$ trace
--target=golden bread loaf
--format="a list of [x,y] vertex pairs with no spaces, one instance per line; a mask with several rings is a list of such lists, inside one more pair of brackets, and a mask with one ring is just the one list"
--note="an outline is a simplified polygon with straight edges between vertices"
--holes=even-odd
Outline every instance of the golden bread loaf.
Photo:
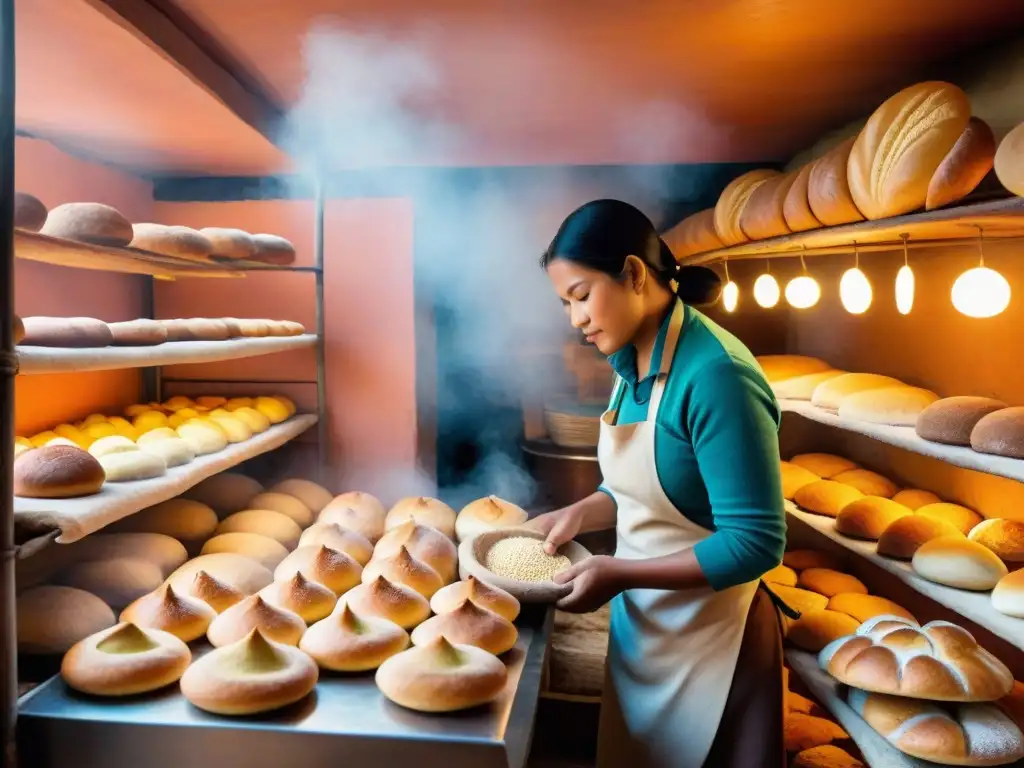
[[930,540],[943,537],[964,535],[959,529],[947,520],[914,514],[896,520],[890,524],[878,539],[876,551],[879,555],[902,560],[911,560],[919,547]]
[[784,211],[784,204],[789,191],[796,179],[797,174],[791,173],[771,177],[754,189],[740,215],[740,228],[748,240],[762,240],[789,234],[791,231],[786,222]]
[[967,396],[958,396],[939,400],[928,407],[919,415],[915,427],[918,436],[932,442],[969,447],[971,443],[971,434],[978,422],[990,414],[1008,407],[1006,403],[991,398]]
[[797,355],[763,355],[755,357],[767,380],[771,383],[782,381],[805,375],[824,372],[832,369],[826,362],[816,358]]
[[215,535],[210,538],[203,544],[200,555],[208,555],[222,553],[233,553],[253,560],[269,570],[277,568],[279,564],[288,557],[289,551],[281,542],[271,537],[252,532],[237,531]]
[[269,491],[259,494],[249,501],[250,509],[267,509],[286,515],[298,524],[303,529],[311,525],[315,519],[313,511],[299,499],[286,493]]
[[270,510],[256,509],[250,509],[235,513],[222,520],[217,527],[217,534],[236,532],[243,532],[254,533],[274,539],[290,550],[296,549],[302,529],[291,518],[284,514]]
[[112,532],[138,532],[163,534],[180,541],[188,547],[193,546],[201,547],[203,542],[212,535],[218,524],[216,513],[207,505],[189,499],[175,498],[144,509],[107,527]]
[[885,598],[867,594],[857,593],[840,593],[829,599],[828,610],[847,614],[857,620],[858,624],[879,616],[896,616],[916,623],[916,619],[911,613],[901,606]]
[[115,697],[133,695],[156,690],[178,681],[191,662],[191,653],[184,642],[170,633],[151,629],[143,629],[131,623],[121,623],[113,627],[89,636],[75,644],[64,656],[61,665],[61,676],[71,688],[90,695]]
[[269,605],[289,610],[298,615],[307,624],[311,624],[329,615],[333,610],[337,602],[337,596],[331,589],[304,576],[301,571],[296,571],[291,577],[285,580],[273,582],[258,593]]
[[1002,577],[993,590],[991,598],[993,608],[1006,615],[1018,618],[1024,618],[1024,569],[1017,569]]
[[854,373],[848,373],[830,379],[820,384],[815,389],[811,397],[812,405],[834,411],[838,411],[844,400],[854,394],[873,389],[887,388],[903,386],[902,382],[894,378],[876,374]]
[[914,571],[927,580],[943,585],[971,591],[988,591],[993,589],[1008,572],[1006,565],[989,549],[962,536],[952,536],[933,539],[921,545],[914,554],[912,564]]
[[443,502],[437,499],[422,496],[400,499],[389,511],[385,520],[385,529],[389,530],[411,520],[419,524],[436,529],[451,539],[455,539],[455,523],[457,515],[453,509]]
[[826,745],[836,740],[845,740],[849,738],[845,731],[836,723],[824,718],[796,713],[787,713],[784,722],[784,745],[788,754]]
[[270,570],[254,560],[235,553],[223,552],[201,555],[188,561],[166,578],[178,593],[190,593],[190,589],[198,574],[203,571],[213,578],[230,586],[246,595],[251,595],[271,583],[273,579]]
[[63,586],[43,585],[27,589],[17,595],[16,610],[17,644],[19,653],[48,655],[64,653],[73,645],[86,637],[115,625],[116,619],[111,608],[97,596],[79,589]]
[[120,622],[129,622],[141,628],[161,630],[169,633],[186,642],[190,642],[203,636],[218,613],[208,604],[197,597],[176,593],[168,583],[162,587],[137,599],[125,608],[120,615]]
[[133,238],[132,224],[118,211],[112,207],[96,203],[67,203],[58,206],[49,211],[45,222],[39,231],[44,235],[97,245],[117,247],[127,246]]
[[257,234],[252,236],[255,249],[251,259],[258,262],[272,265],[285,266],[293,264],[296,259],[296,251],[294,245],[283,237],[269,234]]
[[27,193],[16,191],[14,199],[14,213],[13,224],[17,228],[33,232],[39,232],[45,224],[48,214],[46,206],[36,197]]
[[842,570],[843,564],[841,559],[829,553],[818,550],[806,549],[787,550],[783,556],[783,564],[798,572],[810,568],[829,568],[835,570]]
[[400,584],[394,584],[382,576],[378,576],[374,581],[361,584],[343,595],[340,600],[349,605],[358,616],[375,616],[390,620],[406,630],[411,629],[430,616],[430,606],[426,599],[413,589]]
[[111,323],[108,324],[112,339],[111,343],[116,346],[153,346],[161,344],[167,341],[167,329],[157,320],[141,319],[128,321]]
[[301,546],[287,556],[277,567],[274,573],[275,581],[282,581],[290,579],[298,573],[311,580],[328,588],[337,595],[341,595],[361,583],[362,567],[358,562],[347,554],[322,544],[320,545]]
[[210,255],[224,259],[241,260],[251,259],[255,251],[255,244],[250,234],[242,230],[230,228],[208,227],[199,230],[200,234],[208,240],[211,246]]
[[319,514],[334,498],[333,494],[325,488],[311,481],[300,478],[290,478],[277,483],[268,490],[273,493],[287,494],[299,500],[315,514]]
[[987,519],[977,524],[969,533],[968,538],[992,550],[999,558],[1008,563],[1024,563],[1024,521],[1005,519]]
[[852,502],[842,509],[836,518],[836,531],[849,537],[871,541],[876,541],[891,524],[902,517],[913,514],[909,509],[884,497],[866,496]]
[[384,535],[387,512],[381,502],[371,494],[356,491],[341,494],[333,499],[319,514],[318,521],[325,523],[335,523],[343,528],[358,532],[374,544]]
[[772,383],[772,388],[777,398],[809,401],[818,385],[846,373],[845,371],[835,370],[829,370],[821,372],[808,374]]
[[331,615],[309,627],[300,641],[299,648],[313,658],[321,668],[339,672],[363,672],[377,669],[385,660],[406,649],[410,642],[409,633],[389,620],[371,616],[358,617],[347,604],[342,603]]
[[815,163],[811,162],[801,167],[797,172],[784,200],[783,211],[787,227],[793,232],[801,232],[819,228],[823,225],[814,215],[809,203],[809,181]]
[[865,764],[837,746],[831,744],[827,744],[801,751],[794,756],[789,768],[865,768]]
[[993,168],[996,146],[995,137],[989,125],[979,118],[972,116],[963,132],[936,169],[929,183],[926,196],[926,210],[932,210],[955,203],[970,194]]
[[435,615],[447,613],[461,606],[464,601],[469,600],[476,605],[500,616],[511,622],[516,619],[520,611],[520,603],[516,598],[504,590],[487,584],[470,575],[466,580],[456,582],[444,587],[434,594],[429,604]]
[[847,614],[826,609],[806,612],[789,624],[786,639],[801,649],[811,652],[817,652],[836,639],[855,632],[860,622]]
[[931,81],[915,84],[892,96],[873,113],[857,138],[850,156],[848,169],[850,190],[857,206],[867,219],[874,220],[904,214],[923,208],[926,203],[929,185],[935,172],[966,129],[971,115],[970,102],[962,89],[948,83]]
[[742,174],[727,185],[721,194],[715,208],[714,219],[715,231],[725,246],[737,245],[749,239],[741,228],[740,220],[751,195],[761,184],[774,177],[780,175],[777,170],[759,169]]
[[825,226],[834,226],[861,221],[865,218],[858,208],[852,196],[847,176],[847,169],[851,151],[856,139],[852,138],[841,143],[813,163],[808,182],[808,200],[813,216]]
[[778,584],[790,587],[796,587],[798,579],[796,571],[784,564],[780,564],[762,575],[761,579],[767,584]]
[[783,497],[788,500],[792,500],[797,492],[803,487],[819,480],[818,476],[809,470],[786,461],[780,462],[780,471],[782,483]]
[[106,347],[112,345],[113,337],[108,325],[100,320],[84,317],[56,317],[32,316],[22,318],[24,333],[21,344],[25,346],[36,346],[70,348],[93,348]]
[[714,227],[714,208],[710,208],[691,215],[667,233],[664,239],[677,259],[721,248],[724,246]]
[[892,497],[892,501],[896,502],[914,511],[925,505],[941,502],[941,498],[933,492],[919,489],[903,489]]
[[457,540],[461,541],[486,531],[515,527],[524,524],[528,518],[527,512],[517,505],[492,495],[471,502],[460,510],[455,520],[455,531]]
[[76,447],[56,445],[40,447],[22,454],[15,461],[13,467],[14,495],[19,497],[60,499],[93,495],[99,492],[105,480],[105,471],[97,459],[87,452]]
[[997,150],[994,161],[995,172],[1001,184],[1012,193],[1019,196],[1024,196],[1024,122],[1014,128],[1002,139]]
[[938,395],[926,389],[904,386],[878,388],[856,393],[844,398],[838,410],[839,418],[893,426],[915,426],[920,413],[933,403],[939,400]]
[[853,486],[830,480],[818,480],[799,489],[792,500],[800,507],[806,511],[835,518],[842,509],[850,503],[862,497],[863,493]]
[[975,452],[1018,459],[1024,458],[1024,407],[1011,407],[995,411],[981,418],[971,432],[970,445]]
[[257,594],[248,597],[223,611],[212,622],[207,632],[207,638],[213,646],[220,647],[232,644],[245,637],[255,629],[259,630],[266,639],[290,645],[297,645],[307,626],[299,615],[288,609],[270,604],[261,595]]
[[263,486],[257,481],[245,475],[234,472],[223,472],[214,475],[199,483],[184,493],[183,496],[203,503],[212,508],[222,519],[233,513],[246,509],[250,500],[264,490]]
[[170,226],[153,223],[135,223],[133,227],[133,236],[130,245],[134,248],[172,257],[190,260],[207,260],[213,251],[213,245],[210,240],[196,230],[182,226]]
[[841,473],[858,468],[857,464],[845,458],[825,453],[809,453],[792,456],[790,463],[808,470],[823,479],[829,479]]
[[791,608],[801,613],[826,609],[829,601],[827,597],[818,593],[796,587],[788,587],[778,584],[772,584],[769,589],[780,598]]
[[373,546],[366,537],[359,533],[343,528],[335,523],[316,523],[301,534],[299,544],[299,549],[310,546],[324,546],[347,555],[357,562],[360,566],[364,566],[370,561],[374,550]]
[[915,514],[938,519],[951,523],[955,527],[966,537],[976,525],[982,522],[982,517],[975,511],[961,505],[944,502],[940,502],[923,506],[916,510]]
[[799,574],[798,583],[799,587],[831,598],[839,594],[869,594],[866,586],[854,576],[826,568],[808,568]]
[[831,481],[854,487],[864,495],[875,496],[890,499],[898,490],[898,486],[887,478],[875,472],[864,469],[854,469],[835,475]]

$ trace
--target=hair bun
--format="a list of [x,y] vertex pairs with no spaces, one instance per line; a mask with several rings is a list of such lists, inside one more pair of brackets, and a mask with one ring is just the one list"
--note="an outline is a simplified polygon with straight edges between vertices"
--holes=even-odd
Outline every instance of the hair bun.
[[722,291],[722,281],[718,274],[710,268],[699,266],[688,266],[679,268],[675,276],[678,286],[676,292],[679,297],[684,303],[697,306],[709,305],[718,301]]

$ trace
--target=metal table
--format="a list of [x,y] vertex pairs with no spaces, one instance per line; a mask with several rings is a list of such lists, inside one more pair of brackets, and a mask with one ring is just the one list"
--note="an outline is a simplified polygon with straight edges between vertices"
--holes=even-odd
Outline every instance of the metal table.
[[[553,624],[553,609],[526,607],[517,623],[520,633],[518,646],[508,653],[509,683],[503,696],[491,706],[445,715],[427,715],[406,710],[387,701],[377,690],[372,675],[345,676],[322,673],[316,691],[307,699],[279,712],[252,718],[228,718],[207,714],[189,705],[175,686],[160,693],[123,700],[97,699],[76,694],[57,676],[25,695],[20,702],[17,729],[20,764],[37,768],[111,768],[116,765],[168,768],[332,768],[388,767],[412,762],[419,768],[523,768],[528,758],[546,653]],[[207,648],[197,647],[193,653],[200,656]]]

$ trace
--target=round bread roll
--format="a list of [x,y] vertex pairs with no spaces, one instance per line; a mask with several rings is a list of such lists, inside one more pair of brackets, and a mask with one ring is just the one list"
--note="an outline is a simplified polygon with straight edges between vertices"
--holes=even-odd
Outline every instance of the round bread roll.
[[895,426],[915,426],[919,415],[930,405],[940,399],[938,395],[926,389],[904,386],[884,387],[855,393],[843,399],[838,411],[839,418]]
[[829,517],[836,517],[843,508],[854,501],[863,497],[863,493],[853,486],[829,480],[819,480],[802,487],[795,495],[793,501],[804,510]]
[[387,558],[398,554],[401,548],[405,547],[414,558],[428,565],[440,574],[445,583],[450,583],[456,578],[458,565],[458,554],[454,543],[442,533],[434,528],[410,520],[405,523],[389,530],[376,545],[374,552],[374,558]]
[[836,370],[827,370],[822,372],[817,372],[772,383],[772,389],[778,399],[789,399],[805,401],[810,400],[816,387],[825,382],[847,373],[846,371]]
[[786,637],[791,643],[804,650],[816,653],[820,651],[827,645],[838,638],[853,634],[860,624],[858,620],[844,613],[826,609],[817,611],[808,611],[790,624]]
[[114,613],[99,597],[83,590],[61,586],[42,585],[28,589],[17,595],[16,609],[17,644],[19,653],[47,655],[64,653],[73,645],[88,636],[113,626],[116,622]]
[[833,411],[838,411],[845,399],[854,394],[874,389],[889,388],[904,386],[902,382],[894,378],[876,374],[854,373],[849,373],[829,379],[821,384],[814,390],[811,399],[812,405]]
[[1016,520],[1002,519],[989,519],[981,522],[971,529],[968,538],[987,547],[1006,563],[1024,563],[1024,522]]
[[796,713],[788,713],[784,720],[784,746],[787,753],[797,752],[817,746],[824,746],[836,740],[844,740],[850,738],[837,723],[824,718]]
[[245,716],[279,709],[302,700],[314,690],[318,679],[318,666],[308,655],[288,644],[282,644],[265,637],[259,629],[255,629],[234,643],[206,654],[186,671],[181,680],[182,695],[197,708],[219,715]]
[[798,577],[796,571],[783,564],[781,564],[762,575],[761,579],[767,584],[780,584],[791,587],[797,586]]
[[61,446],[42,446],[22,454],[13,464],[14,495],[27,498],[48,498],[55,499],[87,496],[99,493],[105,480],[104,468],[93,456],[77,447]]
[[248,426],[244,420],[228,415],[223,416],[210,416],[206,423],[214,423],[223,430],[229,444],[240,443],[250,439],[253,435],[252,429]]
[[166,535],[151,533],[108,533],[98,532],[67,546],[72,561],[77,562],[123,559],[141,560],[155,564],[165,576],[171,573],[187,561],[188,555],[184,546],[178,541]]
[[88,450],[91,455],[98,459],[111,454],[138,451],[139,447],[135,442],[126,437],[119,435],[112,435],[97,439],[91,443]]
[[515,597],[500,588],[493,587],[470,576],[466,580],[455,582],[437,591],[431,599],[430,606],[434,613],[439,615],[448,613],[458,608],[467,600],[511,622],[516,619],[520,611],[520,603]]
[[27,193],[16,191],[14,197],[14,226],[18,228],[33,232],[39,232],[46,222],[48,212],[44,204],[36,197]]
[[829,553],[817,550],[803,549],[785,551],[783,558],[783,564],[798,572],[810,568],[827,568],[841,571],[844,564],[841,559]]
[[952,524],[965,536],[984,519],[976,512],[964,506],[951,503],[941,502],[934,504],[926,505],[918,509],[915,514],[946,521]]
[[891,524],[902,517],[913,514],[909,509],[888,499],[874,496],[866,496],[852,502],[841,510],[836,519],[836,529],[839,533],[854,538],[876,541]]
[[811,568],[803,571],[799,574],[798,583],[799,587],[815,592],[829,598],[839,594],[869,594],[866,586],[859,580],[852,576],[841,572],[823,568]]
[[264,492],[253,498],[249,503],[251,509],[267,509],[281,513],[292,519],[303,529],[313,524],[315,517],[312,511],[299,498],[278,492]]
[[192,421],[180,425],[176,430],[179,437],[185,441],[197,456],[203,456],[218,452],[227,447],[228,439],[224,431],[211,424],[197,421]]
[[14,446],[14,458],[16,459],[28,451],[33,449],[31,446],[27,447],[24,445],[16,443]]
[[455,539],[455,529],[456,513],[448,505],[437,499],[425,497],[409,497],[398,501],[387,514],[385,521],[385,529],[390,530],[410,520],[422,525],[436,529],[451,539]]
[[1024,149],[1024,122],[1009,131],[999,144],[994,160],[994,169],[998,179],[1003,186],[1014,194],[1019,196],[1024,195]]
[[927,580],[955,588],[976,591],[987,591],[993,589],[1008,572],[1004,563],[990,550],[961,536],[934,539],[921,545],[914,554],[912,564],[914,571]]
[[59,580],[62,584],[94,594],[116,611],[120,610],[139,597],[158,588],[164,579],[163,573],[158,565],[149,561],[122,557],[103,561],[87,561],[73,564],[62,573]]
[[108,324],[112,337],[112,344],[116,346],[154,346],[165,343],[167,339],[167,330],[160,322],[148,319],[137,319],[132,321],[118,322]]
[[205,504],[213,509],[221,519],[231,514],[248,508],[250,500],[263,491],[263,486],[257,481],[243,474],[232,472],[222,472],[204,480],[185,492],[184,496]]
[[975,452],[1018,459],[1024,459],[1024,407],[1010,407],[993,412],[981,418],[971,432],[970,445]]
[[223,406],[227,401],[226,397],[218,396],[210,396],[198,396],[194,401],[197,407],[203,408],[210,410]]
[[442,636],[432,642],[400,652],[382,663],[375,676],[376,684],[384,696],[394,703],[414,711],[431,712],[449,712],[479,706],[497,699],[503,693],[507,680],[507,671],[504,664],[492,654],[473,646],[452,644]]
[[840,593],[829,599],[828,610],[847,614],[861,623],[878,616],[899,616],[916,623],[916,619],[911,613],[901,606],[885,598],[861,593]]
[[[327,519],[330,510],[338,509],[345,510],[352,510],[357,516],[365,521],[361,524],[369,529],[369,533],[351,526],[346,526],[342,521],[337,524],[352,530],[357,530],[365,536],[372,542],[376,542],[384,532],[384,522],[388,512],[378,498],[368,493],[357,491],[338,494],[322,511],[319,518],[321,522],[332,522]],[[379,532],[375,533],[378,528]]]
[[894,521],[879,537],[876,550],[879,555],[902,560],[911,560],[919,547],[930,540],[950,536],[963,536],[959,529],[951,523],[942,519],[913,514]]
[[1018,618],[1024,618],[1024,569],[1018,569],[1001,578],[993,590],[991,599],[993,607],[998,611],[1006,615]]
[[162,630],[171,634],[186,642],[190,642],[203,636],[218,613],[205,602],[195,597],[177,594],[168,583],[157,590],[137,599],[123,610],[120,617],[120,622],[129,622],[141,628]]
[[[164,413],[157,411],[148,411],[133,418],[132,424],[141,437],[144,434],[157,429],[169,426],[168,418]],[[115,428],[112,434],[118,434]]]
[[293,264],[296,259],[296,251],[291,242],[279,236],[268,234],[257,234],[252,236],[255,247],[255,251],[252,256],[252,260],[272,265],[285,266]]
[[269,585],[258,593],[268,604],[289,610],[298,615],[309,625],[331,614],[337,602],[337,597],[332,590],[321,584],[306,578],[301,571],[297,571],[287,581],[276,581]]
[[445,583],[440,574],[430,566],[414,558],[403,545],[396,554],[386,557],[374,557],[362,572],[361,579],[362,583],[370,583],[380,576],[384,576],[390,582],[406,586],[416,591],[429,600]]
[[819,480],[820,478],[812,472],[804,468],[783,460],[780,464],[780,468],[782,483],[783,497],[788,500],[792,500],[796,494],[801,488]]
[[878,473],[863,469],[848,470],[833,477],[832,481],[854,487],[864,495],[880,497],[890,499],[898,491],[898,487],[891,481]]
[[797,171],[792,185],[787,193],[783,205],[783,213],[788,228],[795,233],[819,228],[823,225],[815,217],[810,207],[808,198],[809,182],[814,163],[812,162],[803,166]]
[[804,589],[793,587],[788,587],[778,584],[771,585],[771,590],[790,607],[801,613],[817,610],[825,610],[830,599],[821,594]]
[[393,622],[377,617],[359,617],[343,602],[330,616],[309,627],[300,641],[299,648],[313,658],[321,668],[339,672],[363,672],[377,669],[388,658],[406,649],[410,642],[409,634]]
[[741,230],[748,240],[762,240],[789,234],[791,230],[787,226],[784,214],[784,202],[790,188],[796,179],[797,173],[787,173],[770,178],[755,188],[741,214],[739,222]]
[[979,118],[972,116],[963,132],[939,165],[929,182],[925,206],[927,210],[933,210],[953,203],[965,197],[975,189],[992,169],[996,148],[995,137],[990,126]]
[[316,523],[301,534],[299,544],[299,549],[310,546],[325,546],[333,550],[344,553],[357,562],[361,567],[366,565],[370,560],[373,554],[373,546],[366,537],[359,533],[343,528],[335,523]]
[[246,260],[251,259],[255,251],[255,244],[250,234],[240,229],[209,227],[198,230],[211,244],[211,255],[225,259],[240,260]]
[[952,445],[967,446],[971,445],[971,434],[976,424],[985,416],[1008,407],[1006,403],[991,398],[964,396],[940,399],[922,411],[918,417],[915,428],[917,435],[928,441]]
[[328,588],[336,595],[341,595],[361,583],[362,567],[358,562],[343,552],[332,549],[325,545],[301,546],[286,557],[277,567],[274,573],[275,582],[285,581],[293,578],[295,574],[301,573],[304,577]]
[[931,491],[916,489],[903,489],[892,497],[892,501],[900,504],[914,511],[925,505],[941,502],[941,498]]
[[371,511],[367,506],[339,504],[337,498],[321,511],[317,521],[324,524],[335,524],[341,528],[355,532],[372,542],[379,540],[384,533],[384,513],[378,514],[375,510]]
[[128,532],[143,532],[163,534],[179,540],[189,548],[198,549],[207,538],[212,535],[218,523],[217,516],[210,507],[199,502],[181,498],[174,498],[145,509],[121,520],[108,527],[111,531]]
[[269,570],[277,567],[281,562],[287,558],[289,551],[282,543],[275,539],[261,534],[248,532],[231,532],[217,535],[207,540],[203,545],[201,551],[202,555],[221,553],[233,553],[253,560]]
[[426,599],[416,591],[403,585],[390,582],[382,575],[372,582],[360,584],[342,596],[341,600],[350,606],[358,616],[375,616],[387,619],[407,630],[413,628],[430,616],[430,606]]
[[772,178],[781,175],[777,170],[759,169],[741,175],[729,183],[722,192],[715,207],[714,222],[716,232],[721,240],[726,246],[737,245],[749,240],[743,231],[740,224],[742,214],[751,196],[758,186]]
[[808,181],[808,202],[815,218],[827,227],[863,221],[865,217],[858,208],[851,194],[847,176],[847,168],[850,156],[856,137],[852,137],[836,146],[813,163]]
[[237,512],[221,521],[217,528],[217,534],[236,532],[243,532],[254,533],[272,538],[291,550],[296,549],[302,529],[288,516],[271,510],[252,509]]
[[107,482],[132,482],[160,477],[166,474],[167,468],[165,462],[158,456],[139,450],[134,451],[110,453],[102,456],[98,460],[104,471]]
[[58,206],[49,211],[45,222],[40,231],[43,235],[103,246],[122,247],[127,246],[133,238],[132,224],[118,211],[112,207],[96,203],[67,203]]
[[191,662],[191,653],[184,642],[170,633],[151,629],[143,629],[131,623],[122,623],[89,636],[75,644],[64,656],[61,667],[62,678],[73,689],[94,696],[128,696],[156,690],[178,681]]
[[172,226],[150,223],[138,223],[133,225],[133,237],[131,247],[177,258],[206,261],[213,251],[213,246],[209,239],[196,230],[182,226]]
[[268,490],[273,493],[286,494],[299,500],[315,514],[319,514],[333,499],[333,495],[325,488],[311,481],[299,478],[292,478],[278,482]]
[[455,522],[455,530],[456,538],[461,541],[485,531],[514,527],[524,524],[528,518],[526,511],[516,505],[492,495],[472,502],[464,507],[457,516]]
[[203,601],[218,614],[243,600],[245,596],[242,592],[229,585],[214,578],[204,571],[200,571],[195,577],[189,590],[189,596]]
[[256,628],[265,638],[288,645],[296,646],[306,628],[304,620],[296,613],[288,609],[270,604],[261,595],[257,594],[248,597],[226,609],[213,620],[207,632],[207,638],[213,646],[220,647],[230,645],[245,637]]
[[793,758],[789,768],[865,768],[865,764],[837,746],[830,744],[826,744],[798,752]]
[[256,410],[266,416],[272,424],[279,424],[287,420],[292,415],[287,406],[278,399],[273,397],[258,397],[253,406]]
[[271,425],[270,420],[263,414],[252,408],[239,408],[232,412],[233,416],[244,423],[250,429],[253,434],[259,434],[266,431]]
[[466,599],[462,604],[453,610],[428,619],[413,630],[411,637],[413,645],[420,646],[428,644],[443,636],[455,645],[473,645],[498,656],[512,649],[515,645],[518,638],[518,633],[514,625],[506,619]]
[[196,454],[192,446],[184,440],[175,436],[171,438],[151,440],[139,445],[140,449],[161,459],[168,469],[188,464],[196,458]]
[[178,593],[188,594],[193,583],[200,571],[204,571],[213,578],[230,586],[246,595],[251,595],[271,583],[273,579],[271,571],[254,560],[244,556],[228,552],[205,554],[190,560],[171,574],[167,580]]
[[810,453],[793,456],[789,463],[807,470],[823,479],[829,479],[844,472],[859,468],[857,464],[845,458],[825,453]]
[[796,355],[764,355],[755,357],[767,380],[772,384],[801,376],[823,372],[831,370],[831,366],[823,360],[811,357]]

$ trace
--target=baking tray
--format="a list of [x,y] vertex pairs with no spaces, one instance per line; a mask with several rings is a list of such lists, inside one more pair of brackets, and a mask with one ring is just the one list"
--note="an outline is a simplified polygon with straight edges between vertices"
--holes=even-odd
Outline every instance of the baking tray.
[[[520,634],[516,648],[508,653],[509,681],[504,695],[492,705],[447,715],[425,715],[403,709],[386,700],[377,690],[372,674],[347,677],[323,672],[315,692],[306,700],[271,715],[249,718],[227,718],[210,715],[191,706],[174,687],[161,693],[119,701],[82,696],[69,689],[58,675],[21,698],[18,717],[18,763],[35,768],[111,768],[120,765],[154,768],[356,768],[387,768],[415,761],[415,768],[523,768],[528,758],[547,647],[553,624],[553,609],[527,606],[517,623]],[[192,649],[196,657],[209,649],[201,646]]]

